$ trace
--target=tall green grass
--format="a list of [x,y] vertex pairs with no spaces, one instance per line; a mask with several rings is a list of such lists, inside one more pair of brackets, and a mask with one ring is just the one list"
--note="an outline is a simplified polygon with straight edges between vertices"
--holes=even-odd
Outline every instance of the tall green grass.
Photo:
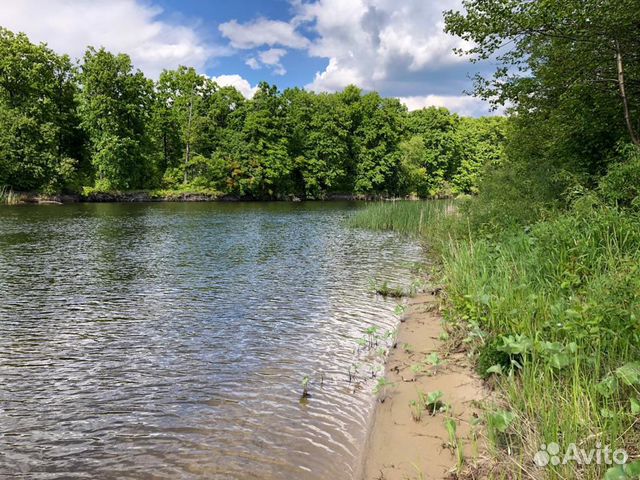
[[358,226],[365,226],[368,219],[374,229],[390,225],[397,231],[423,235],[442,254],[442,279],[446,287],[447,319],[474,357],[491,355],[491,349],[509,352],[508,359],[513,361],[500,366],[502,374],[493,374],[502,404],[489,408],[514,413],[513,419],[503,431],[490,433],[496,441],[496,460],[504,462],[507,478],[600,479],[611,465],[581,465],[571,462],[541,469],[533,464],[534,455],[542,444],[559,443],[562,455],[571,442],[587,450],[606,445],[636,453],[640,433],[637,424],[640,413],[640,345],[640,217],[631,211],[596,205],[579,207],[526,229],[518,228],[489,236],[469,235],[464,217],[438,214],[419,218],[420,207],[378,206],[358,214]]
[[439,219],[453,208],[453,202],[445,200],[433,200],[431,201],[384,201],[373,203],[358,211],[349,219],[349,223],[352,227],[379,230],[389,230],[412,236],[424,236],[432,225],[439,225]]
[[14,205],[20,203],[20,199],[19,195],[15,194],[10,188],[4,187],[0,187],[0,204]]

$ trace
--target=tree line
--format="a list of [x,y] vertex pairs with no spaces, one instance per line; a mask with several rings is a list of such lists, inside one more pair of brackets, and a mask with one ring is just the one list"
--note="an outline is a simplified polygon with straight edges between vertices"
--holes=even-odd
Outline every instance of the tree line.
[[282,91],[262,81],[252,99],[247,99],[233,86],[221,86],[189,66],[163,71],[156,82],[134,68],[129,56],[89,47],[80,62],[75,63],[66,55],[59,55],[44,44],[35,45],[24,35],[0,28],[0,185],[19,191],[79,193],[84,189],[103,192],[160,188],[187,191],[204,191],[243,198],[273,199],[297,196],[304,198],[323,198],[332,193],[396,196],[414,194],[424,197],[446,194],[476,192],[483,165],[501,163],[506,120],[500,117],[466,118],[435,107],[409,112],[398,100],[350,86],[337,93],[315,93],[292,87]]

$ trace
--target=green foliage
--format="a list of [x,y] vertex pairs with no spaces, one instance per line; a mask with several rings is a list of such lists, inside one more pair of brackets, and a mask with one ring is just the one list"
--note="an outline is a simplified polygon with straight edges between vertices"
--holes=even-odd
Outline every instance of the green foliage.
[[425,398],[424,401],[427,410],[433,415],[446,410],[446,406],[442,400],[444,394],[441,390],[437,390],[428,393]]
[[153,85],[140,71],[134,72],[130,58],[125,54],[114,55],[102,49],[98,50],[91,47],[86,52],[81,69],[80,80],[83,87],[79,92],[81,125],[87,133],[92,164],[95,170],[96,180],[105,189],[128,189],[143,188],[148,182],[151,169],[149,142],[146,129],[148,124],[153,92]]
[[16,190],[64,190],[72,184],[82,158],[80,147],[82,141],[80,132],[76,129],[77,115],[75,71],[68,57],[58,55],[44,45],[33,45],[24,34],[16,35],[0,27],[0,185],[6,185]]
[[506,433],[509,428],[515,419],[515,415],[513,412],[502,410],[498,410],[487,414],[487,422],[489,430],[490,431],[502,433]]
[[68,58],[3,29],[0,33],[0,184],[16,190],[30,190],[46,192],[80,192],[84,186],[96,191],[143,189],[181,191],[206,189],[241,198],[266,199],[298,198],[323,199],[333,193],[384,196],[429,196],[476,191],[482,164],[501,162],[503,119],[463,119],[439,107],[408,113],[397,99],[390,99],[349,86],[343,92],[318,94],[293,87],[282,92],[263,81],[252,99],[246,100],[234,87],[222,87],[188,66],[163,71],[155,84],[133,68],[129,56],[89,47],[78,69],[74,68]]
[[632,145],[624,145],[620,152],[620,161],[610,165],[608,172],[599,182],[599,192],[605,201],[613,205],[624,207],[629,207],[640,208],[640,148]]
[[[500,349],[501,341],[497,338],[494,337],[487,340],[486,343],[481,346],[475,364],[477,373],[484,379],[488,378],[493,373],[505,371],[511,368],[511,356],[506,352]],[[492,368],[498,366],[502,368]]]
[[[529,225],[549,215],[555,208],[568,208],[575,196],[597,185],[600,177],[610,169],[610,174],[601,187],[609,202],[628,207],[636,196],[637,172],[635,154],[621,144],[630,143],[639,146],[638,119],[640,112],[640,63],[637,25],[640,20],[640,5],[637,0],[572,0],[561,2],[536,0],[524,3],[513,0],[466,0],[462,11],[445,13],[447,31],[471,42],[468,52],[474,60],[493,58],[497,67],[492,78],[477,76],[475,84],[475,93],[498,105],[508,105],[516,113],[504,144],[505,160],[497,167],[486,161],[487,168],[479,180],[480,197],[469,206],[468,213],[473,230],[496,232],[514,225]],[[620,157],[628,160],[612,167]]]

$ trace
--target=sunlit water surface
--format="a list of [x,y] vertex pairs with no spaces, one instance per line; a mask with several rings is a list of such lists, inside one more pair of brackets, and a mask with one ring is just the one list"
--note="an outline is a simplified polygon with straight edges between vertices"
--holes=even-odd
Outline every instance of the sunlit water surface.
[[[420,259],[419,246],[390,234],[351,230],[343,221],[358,206],[346,203],[281,204],[163,204],[100,204],[0,207],[0,477],[44,479],[350,479],[356,476],[373,407],[371,369],[376,367],[355,349],[365,327],[378,326],[382,332],[395,326],[394,303],[368,293],[373,278],[407,285],[411,263]],[[300,404],[301,379],[310,376],[312,398]],[[349,367],[359,363],[360,380],[349,382]]]

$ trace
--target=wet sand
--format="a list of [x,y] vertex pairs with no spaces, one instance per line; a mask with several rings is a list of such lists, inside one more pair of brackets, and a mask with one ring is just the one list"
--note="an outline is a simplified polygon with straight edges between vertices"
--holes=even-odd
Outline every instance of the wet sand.
[[[373,423],[366,446],[363,469],[363,480],[390,480],[467,478],[483,449],[480,426],[472,427],[474,416],[478,414],[475,401],[480,401],[488,395],[481,381],[473,371],[464,353],[446,353],[444,343],[439,337],[443,330],[436,300],[433,296],[425,294],[411,299],[407,311],[399,328],[397,347],[391,350],[386,367],[386,376],[393,384],[385,394],[383,402],[378,402]],[[442,400],[451,407],[448,412],[433,415],[423,410],[420,422],[413,419],[410,402],[418,399],[418,390],[427,393],[440,390],[444,393]],[[460,476],[456,475],[457,457],[445,427],[446,417],[456,418],[458,441],[464,453],[465,463]],[[427,365],[424,371],[416,374],[411,367],[420,363],[432,352],[436,352],[443,361],[443,365],[436,369]],[[475,436],[479,437],[477,441],[471,439]]]

